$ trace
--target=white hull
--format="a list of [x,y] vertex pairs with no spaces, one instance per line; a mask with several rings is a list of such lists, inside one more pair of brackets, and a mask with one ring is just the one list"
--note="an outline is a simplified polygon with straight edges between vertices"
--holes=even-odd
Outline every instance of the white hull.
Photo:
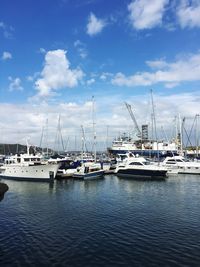
[[66,177],[72,177],[73,175],[76,171],[76,169],[68,169],[64,170],[66,169],[60,169],[62,170],[59,169],[57,173],[57,177],[63,178]]
[[0,168],[1,173],[0,174],[1,177],[4,178],[19,180],[46,180],[48,181],[54,179],[56,175],[59,165],[60,164],[51,164],[31,165],[26,166],[24,165],[11,164],[9,165],[5,165],[1,167]]
[[173,157],[167,157],[162,163],[161,161],[161,165],[166,167],[167,168],[169,173],[171,173],[175,172],[179,174],[193,174],[200,175],[200,163],[198,162],[188,161],[183,158],[185,157],[179,156],[175,156]]

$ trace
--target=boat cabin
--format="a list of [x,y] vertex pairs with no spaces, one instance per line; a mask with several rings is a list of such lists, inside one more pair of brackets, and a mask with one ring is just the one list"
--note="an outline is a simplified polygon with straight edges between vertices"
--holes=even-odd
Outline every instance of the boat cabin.
[[33,165],[36,164],[40,164],[41,162],[41,157],[37,155],[25,154],[17,154],[13,156],[9,156],[11,157],[5,159],[5,164],[19,164],[24,163]]

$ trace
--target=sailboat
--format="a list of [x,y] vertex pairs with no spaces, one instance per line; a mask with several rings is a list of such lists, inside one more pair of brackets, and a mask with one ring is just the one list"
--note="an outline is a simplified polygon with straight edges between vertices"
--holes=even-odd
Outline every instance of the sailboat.
[[72,177],[86,180],[87,179],[94,179],[98,178],[103,177],[104,173],[103,166],[96,162],[96,136],[94,118],[94,97],[92,97],[93,110],[93,138],[94,156],[94,161],[90,162],[84,162],[83,160],[83,156],[85,144],[85,136],[83,126],[81,126],[82,130],[82,164],[79,168],[78,166],[76,173],[75,171]]

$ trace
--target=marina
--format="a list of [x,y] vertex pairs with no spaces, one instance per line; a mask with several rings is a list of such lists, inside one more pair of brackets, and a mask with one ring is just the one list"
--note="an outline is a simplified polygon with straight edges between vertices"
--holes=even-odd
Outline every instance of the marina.
[[0,0],[0,69],[1,73],[0,86],[0,267],[200,267],[200,55],[200,0],[157,1],[139,0],[114,1],[102,0],[46,0],[40,1]]

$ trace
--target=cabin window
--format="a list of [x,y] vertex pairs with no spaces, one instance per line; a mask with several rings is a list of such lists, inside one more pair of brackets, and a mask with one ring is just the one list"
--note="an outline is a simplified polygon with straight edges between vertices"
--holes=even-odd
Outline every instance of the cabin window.
[[24,161],[27,162],[29,161],[29,158],[24,158]]
[[17,158],[17,162],[20,163],[21,161],[21,159],[19,158]]
[[128,165],[144,165],[142,163],[138,162],[133,162]]

